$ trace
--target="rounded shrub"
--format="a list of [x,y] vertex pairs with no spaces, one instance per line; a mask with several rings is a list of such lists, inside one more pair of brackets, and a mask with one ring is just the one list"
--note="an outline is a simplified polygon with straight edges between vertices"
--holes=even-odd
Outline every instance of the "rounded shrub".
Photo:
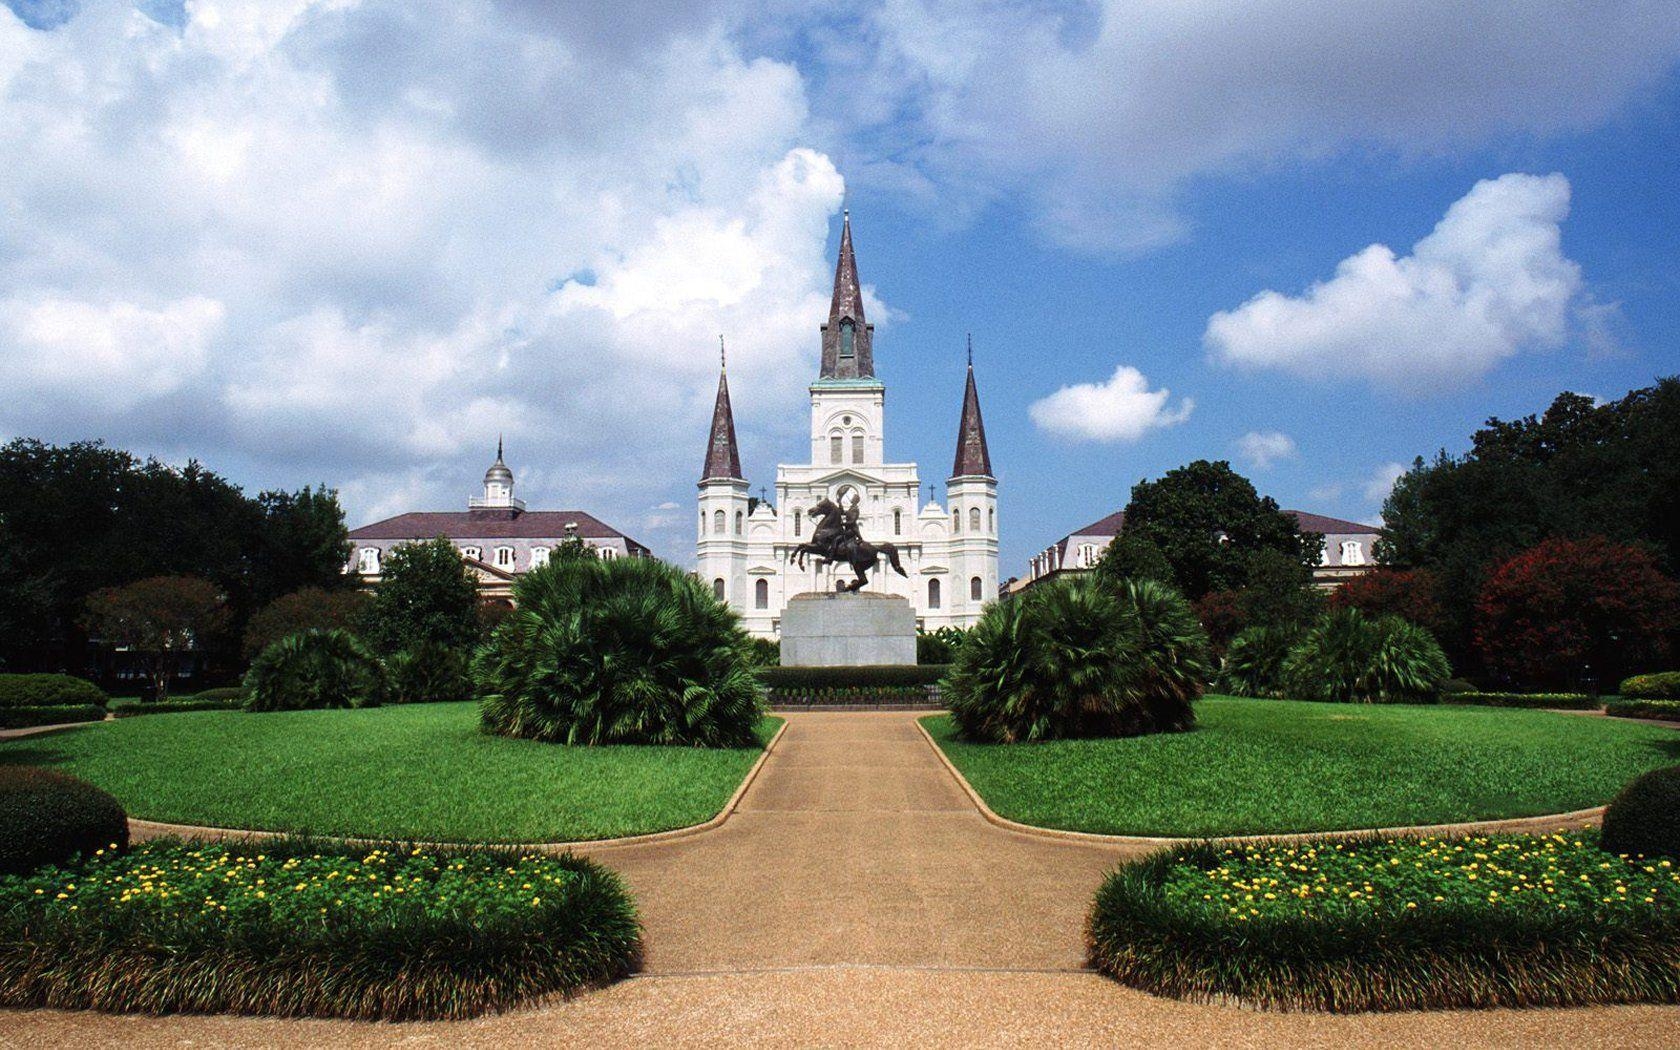
[[88,680],[65,674],[40,673],[36,674],[0,674],[0,707],[13,707],[106,706],[108,697],[104,691]]
[[986,742],[1017,742],[1086,737],[1138,735],[1191,728],[1195,722],[1191,705],[1209,674],[1206,639],[1188,603],[1170,587],[1152,580],[1124,580],[1117,584],[1094,576],[1045,584],[1013,600],[991,604],[958,651],[943,692],[962,735]]
[[322,708],[359,708],[379,705],[385,691],[384,672],[379,662],[356,637],[341,629],[303,631],[274,642],[256,659],[246,677],[246,710],[260,712]]
[[1601,844],[1605,850],[1619,855],[1655,857],[1680,857],[1680,765],[1650,771],[1635,778],[1624,787],[1607,807],[1602,823]]
[[120,803],[110,794],[83,780],[50,770],[24,766],[0,766],[0,875],[21,875],[47,864],[62,864],[79,855],[90,855],[101,849],[125,849],[130,841],[126,815]]
[[1620,683],[1619,692],[1622,696],[1637,699],[1680,700],[1680,672],[1663,672],[1631,676]]
[[394,703],[451,702],[471,700],[474,695],[469,672],[469,657],[461,650],[434,642],[423,642],[398,653],[386,661],[387,683],[387,698]]
[[719,747],[754,747],[761,707],[750,642],[734,613],[691,576],[657,559],[554,559],[515,583],[516,606],[475,657],[472,672],[486,731],[503,735],[572,744],[648,743]]
[[1283,694],[1295,699],[1371,703],[1420,703],[1438,700],[1442,686],[1450,675],[1450,664],[1430,632],[1396,616],[1370,617],[1356,609],[1332,609],[1302,635],[1283,663]]
[[1257,698],[1277,698],[1283,696],[1283,674],[1285,661],[1302,633],[1297,629],[1266,626],[1255,626],[1243,630],[1233,637],[1226,650],[1218,682],[1220,690],[1234,696]]

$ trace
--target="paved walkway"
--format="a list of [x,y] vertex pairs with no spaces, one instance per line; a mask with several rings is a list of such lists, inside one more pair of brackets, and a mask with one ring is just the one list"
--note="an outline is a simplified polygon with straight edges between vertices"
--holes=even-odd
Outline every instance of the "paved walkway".
[[1180,1003],[1139,994],[1082,970],[1081,928],[1089,900],[1106,871],[1144,848],[1068,842],[999,829],[983,819],[915,729],[913,713],[797,713],[733,816],[717,830],[682,839],[590,851],[630,880],[647,926],[646,974],[581,998],[460,1024],[398,1026],[217,1017],[138,1018],[44,1011],[0,1015],[0,1045],[478,1045],[525,1043],[662,1046],[810,1043],[825,1045],[1111,1045],[1118,1043],[1237,1046],[1266,1044],[1673,1045],[1680,1030],[1680,1009],[1650,1007],[1341,1017],[1274,1014]]

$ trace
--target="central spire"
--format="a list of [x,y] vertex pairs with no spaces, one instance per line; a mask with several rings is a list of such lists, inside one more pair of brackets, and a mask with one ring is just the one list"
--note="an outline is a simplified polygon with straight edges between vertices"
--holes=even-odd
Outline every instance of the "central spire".
[[821,379],[870,379],[874,378],[872,348],[872,328],[865,319],[862,295],[858,277],[848,210],[843,213],[843,223],[829,318],[822,328],[822,364]]
[[726,359],[720,335],[720,376],[714,409],[714,414],[701,479],[702,483],[712,479],[743,479],[727,381]]

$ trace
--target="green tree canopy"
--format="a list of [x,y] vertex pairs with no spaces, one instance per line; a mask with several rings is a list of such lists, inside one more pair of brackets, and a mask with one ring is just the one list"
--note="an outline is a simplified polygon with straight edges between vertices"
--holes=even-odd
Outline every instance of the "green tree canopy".
[[123,586],[103,588],[89,595],[82,622],[96,638],[109,644],[122,646],[149,658],[155,698],[164,699],[178,654],[204,648],[207,642],[226,628],[228,617],[224,596],[210,580],[188,576],[159,576],[140,580]]
[[468,648],[476,645],[480,635],[476,581],[455,546],[447,538],[439,537],[429,541],[403,544],[390,549],[383,560],[381,579],[367,613],[364,635],[378,652],[389,654],[429,643],[454,648]]
[[1301,569],[1306,580],[1319,559],[1323,537],[1301,531],[1294,517],[1282,511],[1273,499],[1259,495],[1252,484],[1223,461],[1198,460],[1134,487],[1125,514],[1125,535],[1134,538],[1127,542],[1152,544],[1171,568],[1174,583],[1193,601],[1215,591],[1240,590],[1248,584],[1269,552],[1267,574],[1276,575],[1275,556]]

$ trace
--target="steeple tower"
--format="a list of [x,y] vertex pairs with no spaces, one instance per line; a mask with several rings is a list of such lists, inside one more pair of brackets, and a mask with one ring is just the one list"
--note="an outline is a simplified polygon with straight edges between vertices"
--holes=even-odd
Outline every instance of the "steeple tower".
[[970,335],[968,346],[968,359],[966,383],[959,425],[959,432],[952,477],[980,476],[993,477],[985,431],[976,385],[973,365],[972,340]]
[[743,479],[727,381],[727,364],[722,339],[720,335],[720,376],[707,450],[701,480],[718,479]]
[[866,322],[857,270],[848,210],[843,213],[843,224],[829,319],[822,327],[822,364],[820,380],[873,379],[872,326]]

